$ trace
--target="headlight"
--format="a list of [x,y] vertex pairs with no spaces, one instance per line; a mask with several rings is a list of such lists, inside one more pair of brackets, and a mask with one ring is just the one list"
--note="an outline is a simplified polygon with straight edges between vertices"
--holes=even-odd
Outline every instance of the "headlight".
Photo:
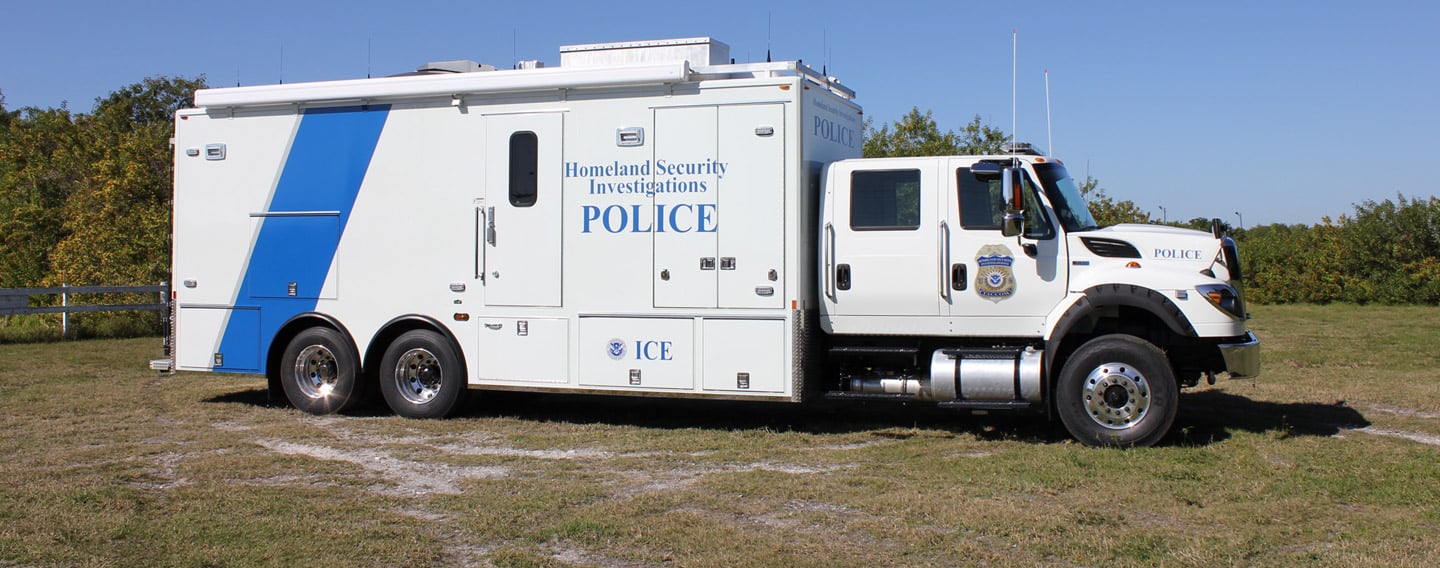
[[1214,306],[1238,319],[1245,320],[1245,314],[1243,302],[1238,292],[1229,285],[1216,284],[1198,286],[1197,290]]

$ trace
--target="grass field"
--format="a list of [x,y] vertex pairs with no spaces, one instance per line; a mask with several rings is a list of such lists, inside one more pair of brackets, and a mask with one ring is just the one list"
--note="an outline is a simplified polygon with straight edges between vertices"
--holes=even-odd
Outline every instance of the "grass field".
[[1080,565],[1084,566],[1345,565],[1425,566],[1440,558],[1440,308],[1259,306],[1252,323],[1265,344],[1264,376],[1186,391],[1174,432],[1159,448],[1123,451],[1086,448],[1067,440],[1058,427],[1007,416],[980,416],[889,406],[797,406],[504,394],[479,396],[458,419],[409,421],[374,410],[341,417],[314,417],[267,401],[261,378],[196,374],[160,376],[144,368],[158,350],[157,338],[0,346],[0,566],[659,566]]

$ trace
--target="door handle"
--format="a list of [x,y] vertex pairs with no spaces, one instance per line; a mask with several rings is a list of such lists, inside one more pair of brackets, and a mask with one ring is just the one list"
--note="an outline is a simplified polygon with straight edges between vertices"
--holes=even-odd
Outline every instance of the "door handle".
[[947,301],[950,300],[950,290],[953,285],[951,272],[946,269],[951,265],[950,250],[950,232],[947,221],[942,220],[939,224],[939,229],[940,241],[939,245],[940,251],[940,296]]
[[836,297],[833,267],[835,259],[835,238],[833,224],[826,222],[825,229],[825,243],[823,253],[823,263],[824,285],[825,295],[833,301]]
[[493,206],[487,208],[486,215],[486,221],[487,225],[486,230],[486,241],[490,246],[495,246],[496,242],[495,209]]
[[953,290],[961,291],[966,290],[968,286],[967,265],[960,263],[952,265],[950,272],[951,280],[951,286]]
[[476,242],[475,277],[483,283],[486,281],[486,272],[488,253],[485,244],[493,241],[490,236],[490,220],[493,213],[493,207],[487,212],[484,208],[476,207]]
[[840,290],[849,290],[851,287],[851,268],[849,264],[839,264],[836,268],[836,287]]

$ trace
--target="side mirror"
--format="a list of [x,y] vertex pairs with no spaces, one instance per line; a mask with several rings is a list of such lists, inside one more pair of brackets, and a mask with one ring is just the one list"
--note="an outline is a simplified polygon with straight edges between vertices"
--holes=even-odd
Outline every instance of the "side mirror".
[[1002,194],[1006,204],[1002,225],[1002,235],[1006,237],[1012,237],[1020,235],[1024,229],[1023,202],[1023,191],[1022,187],[1023,173],[1020,168],[1010,167],[1004,169],[1002,173]]

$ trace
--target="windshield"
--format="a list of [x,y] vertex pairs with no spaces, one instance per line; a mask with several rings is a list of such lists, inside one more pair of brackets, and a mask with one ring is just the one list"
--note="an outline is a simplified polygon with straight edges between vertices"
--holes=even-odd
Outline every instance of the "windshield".
[[1033,166],[1061,224],[1067,232],[1094,230],[1099,228],[1082,196],[1078,186],[1062,165],[1055,163],[1041,163]]

